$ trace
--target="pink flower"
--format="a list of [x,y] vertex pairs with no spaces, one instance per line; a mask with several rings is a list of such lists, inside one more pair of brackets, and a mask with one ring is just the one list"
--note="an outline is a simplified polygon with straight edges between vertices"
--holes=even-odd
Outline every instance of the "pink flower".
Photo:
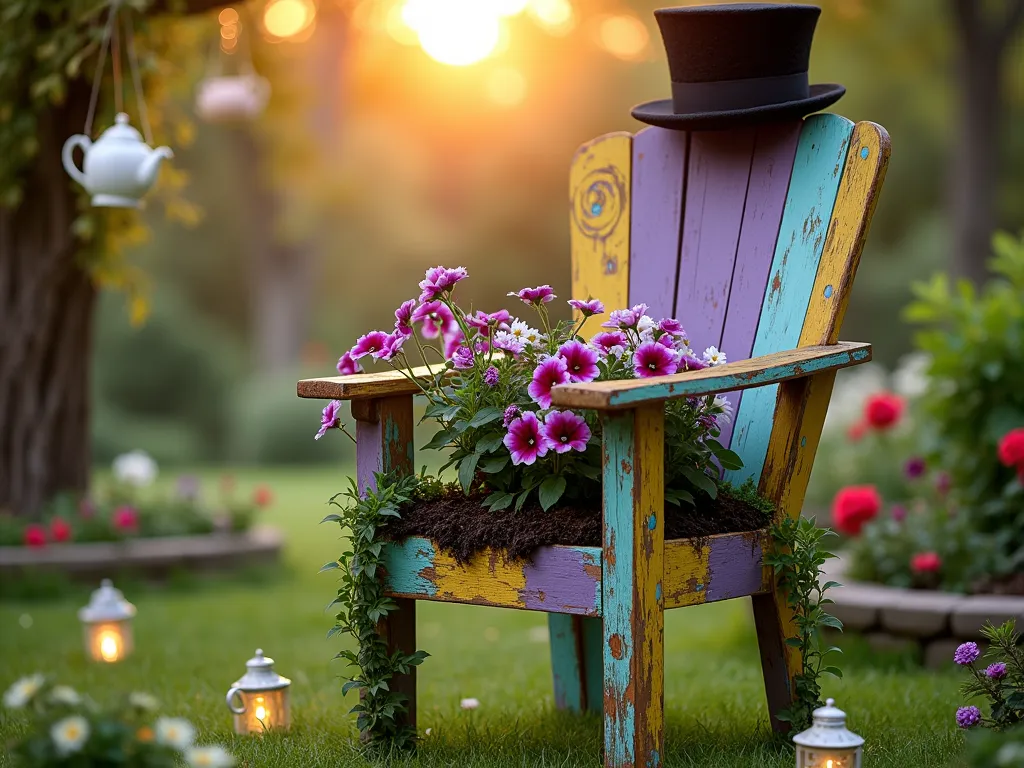
[[635,349],[633,358],[634,372],[638,378],[645,378],[672,374],[676,373],[678,365],[678,357],[673,351],[655,342],[645,342]]
[[47,542],[46,531],[43,526],[36,524],[30,524],[25,527],[23,534],[23,542],[26,546],[35,548],[44,547]]
[[907,516],[907,512],[906,507],[900,504],[893,504],[890,511],[890,515],[895,522],[901,522],[905,520]]
[[686,333],[679,321],[673,318],[665,318],[660,321],[658,327],[662,331],[673,336],[685,337]]
[[911,557],[910,564],[911,570],[915,573],[919,573],[938,572],[941,568],[942,562],[940,557],[937,553],[929,551],[915,554]]
[[54,541],[59,542],[65,542],[71,539],[72,533],[72,529],[69,523],[60,517],[54,517],[50,523],[50,533]]
[[588,382],[597,378],[599,371],[597,366],[598,356],[597,352],[578,341],[572,340],[562,345],[558,350],[556,356],[564,360],[566,364],[570,382]]
[[556,297],[550,285],[543,285],[532,288],[524,288],[517,292],[509,292],[507,296],[517,297],[525,303],[539,306],[540,305],[551,301]]
[[588,317],[599,314],[605,313],[605,307],[601,301],[596,299],[592,299],[585,301],[575,299],[571,299],[567,303],[573,308],[579,311],[584,317]]
[[508,431],[503,440],[504,444],[510,451],[514,465],[524,464],[532,465],[538,457],[542,457],[546,455],[548,447],[540,432],[540,425],[535,414],[528,411],[509,425]]
[[483,377],[484,383],[489,387],[494,388],[500,381],[500,373],[499,369],[492,365],[485,370]]
[[128,533],[132,533],[137,532],[138,526],[138,513],[133,507],[125,505],[118,508],[113,512],[112,521],[114,527],[123,532]]
[[453,288],[455,284],[468,276],[467,270],[463,267],[459,267],[452,269],[439,266],[426,270],[425,279],[419,283],[421,294],[419,298],[421,302],[431,301]]
[[624,333],[620,331],[612,331],[610,332],[601,332],[597,334],[591,339],[591,343],[597,348],[603,356],[611,355],[620,356],[624,353],[628,340]]
[[417,303],[413,298],[404,302],[395,312],[395,330],[403,335],[412,335],[413,331],[412,324],[412,315]]
[[83,519],[91,519],[95,516],[96,506],[92,500],[88,498],[84,498],[79,502],[78,509],[78,514]]
[[519,417],[521,410],[518,406],[513,404],[508,406],[505,410],[503,416],[503,426],[507,429],[513,421]]
[[494,337],[493,344],[496,349],[502,350],[510,353],[516,357],[526,349],[526,342],[513,334],[505,332],[497,332]]
[[683,372],[697,370],[702,370],[708,367],[706,363],[690,354],[683,353],[680,357],[677,372]]
[[316,434],[314,439],[318,440],[326,434],[327,430],[336,427],[340,422],[341,401],[337,400],[332,400],[323,408],[320,428]]
[[410,337],[396,330],[395,332],[387,336],[383,346],[379,351],[372,353],[373,358],[387,361],[392,360],[398,353],[406,341]]
[[456,327],[449,332],[444,334],[443,339],[443,353],[446,359],[451,359],[459,347],[464,343],[465,339],[461,329]]
[[463,370],[472,369],[474,365],[474,357],[472,351],[468,348],[464,346],[459,346],[454,352],[450,359],[456,369]]
[[336,368],[339,374],[343,376],[350,375],[363,372],[363,368],[352,356],[351,352],[345,352],[338,361]]
[[572,411],[564,411],[554,410],[547,414],[541,431],[548,448],[558,453],[565,453],[571,450],[584,451],[591,436],[591,431],[583,418]]
[[528,387],[528,395],[543,408],[549,408],[551,404],[551,388],[556,385],[569,383],[570,379],[565,360],[558,357],[552,357],[542,362],[535,368],[532,380]]
[[610,319],[602,324],[602,327],[628,329],[635,328],[641,317],[645,315],[648,309],[648,305],[644,304],[638,304],[629,309],[613,310],[610,315]]
[[442,334],[450,332],[458,327],[453,314],[449,308],[439,301],[430,301],[419,306],[412,312],[411,321],[423,323],[422,333],[425,338],[436,338]]
[[350,351],[351,360],[357,360],[368,354],[373,354],[379,352],[387,343],[389,335],[381,331],[372,331],[358,339],[355,345]]
[[483,336],[489,336],[491,328],[496,328],[507,322],[511,319],[510,313],[506,310],[500,310],[490,314],[478,311],[473,315],[466,317],[467,324],[472,327],[477,328]]

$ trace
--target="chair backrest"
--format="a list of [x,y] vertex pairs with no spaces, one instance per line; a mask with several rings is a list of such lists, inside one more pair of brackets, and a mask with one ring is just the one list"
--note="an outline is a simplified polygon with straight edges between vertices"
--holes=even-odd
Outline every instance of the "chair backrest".
[[[570,171],[573,296],[601,298],[610,310],[645,301],[654,317],[678,317],[696,350],[716,345],[733,361],[807,345],[836,342],[868,226],[889,158],[889,139],[883,128],[867,121],[856,124],[835,114],[818,114],[799,121],[717,132],[684,132],[648,127],[636,134],[610,133],[580,147]],[[745,469],[729,475],[734,482],[760,478],[773,430],[778,386],[729,394],[735,417],[721,439],[742,457]],[[601,319],[594,318],[585,330],[595,332]]]

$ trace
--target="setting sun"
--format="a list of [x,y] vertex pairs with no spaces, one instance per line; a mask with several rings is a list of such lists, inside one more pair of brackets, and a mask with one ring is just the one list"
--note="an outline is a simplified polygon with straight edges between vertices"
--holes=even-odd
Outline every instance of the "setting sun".
[[267,32],[277,38],[283,39],[292,37],[304,31],[314,20],[316,13],[316,9],[310,0],[273,0],[266,7],[263,16],[263,23]]
[[417,33],[421,47],[432,58],[441,63],[456,66],[465,66],[479,62],[493,53],[498,44],[501,34],[499,13],[497,7],[479,0],[408,0],[402,12],[402,20]]

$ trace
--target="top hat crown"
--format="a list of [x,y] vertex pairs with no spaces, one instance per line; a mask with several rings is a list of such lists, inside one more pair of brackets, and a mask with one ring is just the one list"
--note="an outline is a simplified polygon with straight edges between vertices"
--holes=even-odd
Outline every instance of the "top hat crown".
[[659,9],[655,13],[666,51],[672,85],[672,98],[638,106],[632,111],[635,118],[650,124],[679,129],[714,129],[802,117],[837,101],[846,90],[835,84],[810,85],[808,81],[809,60],[814,30],[821,11],[817,6],[761,3],[746,3]]

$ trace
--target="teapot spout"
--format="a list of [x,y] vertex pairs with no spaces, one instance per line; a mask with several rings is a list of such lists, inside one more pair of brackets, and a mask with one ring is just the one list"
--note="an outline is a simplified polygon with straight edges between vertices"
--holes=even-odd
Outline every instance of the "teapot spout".
[[137,180],[141,185],[150,186],[155,182],[162,160],[173,158],[173,152],[169,147],[163,146],[151,151],[138,169]]

